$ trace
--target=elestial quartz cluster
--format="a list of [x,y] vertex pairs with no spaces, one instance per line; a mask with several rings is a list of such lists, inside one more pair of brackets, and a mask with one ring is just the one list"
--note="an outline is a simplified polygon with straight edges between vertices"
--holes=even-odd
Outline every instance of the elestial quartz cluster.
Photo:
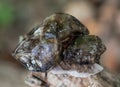
[[60,13],[56,13],[48,17],[39,25],[32,29],[29,33],[25,35],[23,39],[18,45],[14,51],[13,54],[14,57],[19,61],[28,69],[32,71],[39,72],[50,72],[54,74],[65,74],[77,77],[85,77],[96,74],[97,73],[103,70],[103,69],[99,64],[100,57],[101,55],[105,50],[106,49],[104,45],[99,37],[94,35],[89,35],[89,32],[87,28],[78,20],[74,17],[68,14]]

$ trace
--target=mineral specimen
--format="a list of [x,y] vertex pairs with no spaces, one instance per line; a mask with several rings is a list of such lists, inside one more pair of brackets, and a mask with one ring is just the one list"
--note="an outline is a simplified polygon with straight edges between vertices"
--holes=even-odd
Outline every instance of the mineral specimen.
[[89,75],[95,74],[99,72],[103,69],[99,64],[100,55],[105,51],[105,47],[102,43],[101,39],[99,37],[92,35],[88,35],[89,33],[88,29],[74,17],[68,14],[60,13],[56,13],[48,17],[39,25],[31,30],[18,45],[16,49],[14,50],[13,55],[13,56],[30,70],[38,72],[48,72],[50,71],[55,74],[69,74],[73,76],[76,76],[81,77],[81,71],[82,73],[83,74],[87,72],[88,73],[93,73]]

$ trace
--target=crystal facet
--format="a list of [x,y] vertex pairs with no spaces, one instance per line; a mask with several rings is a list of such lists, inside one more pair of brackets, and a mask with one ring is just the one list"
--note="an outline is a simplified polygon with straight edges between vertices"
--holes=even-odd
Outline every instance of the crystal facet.
[[[30,70],[40,72],[47,72],[51,69],[53,73],[56,69],[57,71],[57,67],[60,67],[64,73],[68,70],[67,73],[74,76],[73,73],[73,72],[77,74],[75,75],[79,75],[81,72],[85,72],[90,73],[91,70],[96,67],[96,63],[99,64],[100,56],[105,50],[105,47],[100,38],[94,35],[89,35],[89,32],[87,28],[74,17],[68,14],[60,13],[56,13],[46,18],[42,23],[31,30],[23,39],[18,45],[14,52],[13,51],[13,56]],[[102,69],[101,67],[101,70],[96,70],[96,73],[100,72]]]

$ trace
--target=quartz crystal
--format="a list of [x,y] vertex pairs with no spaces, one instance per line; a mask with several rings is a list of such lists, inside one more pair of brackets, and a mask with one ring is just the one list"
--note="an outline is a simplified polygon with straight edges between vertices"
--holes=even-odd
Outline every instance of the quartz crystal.
[[101,55],[105,50],[106,49],[104,45],[99,37],[94,35],[89,35],[89,32],[87,28],[78,20],[74,17],[68,14],[62,13],[56,13],[48,17],[40,24],[34,28],[28,33],[24,36],[23,40],[20,42],[16,48],[13,53],[13,56],[19,61],[28,69],[32,71],[39,72],[49,72],[49,71],[55,74],[69,74],[73,76],[81,77],[81,75],[87,76],[98,73],[99,72],[103,69],[99,64],[100,57]]

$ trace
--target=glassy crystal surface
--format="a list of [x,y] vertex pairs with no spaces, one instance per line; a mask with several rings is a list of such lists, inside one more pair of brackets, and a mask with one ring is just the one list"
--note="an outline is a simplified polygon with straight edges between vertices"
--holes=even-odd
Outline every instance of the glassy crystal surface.
[[[77,76],[78,74],[78,77],[81,72],[87,72],[87,73],[96,69],[96,63],[100,68],[101,66],[97,64],[99,64],[100,56],[105,50],[105,47],[100,38],[94,35],[89,35],[89,32],[87,28],[78,20],[74,17],[68,14],[62,13],[56,13],[48,17],[39,25],[34,28],[28,33],[24,36],[23,40],[20,42],[16,48],[13,53],[13,56],[30,70],[40,72],[47,72],[51,70],[54,74],[57,69],[59,71],[55,73],[60,73],[62,70],[62,73],[65,73],[73,75],[72,73],[76,73]],[[100,70],[97,70],[96,73],[100,72],[102,69],[101,67]],[[92,73],[94,73],[94,72],[90,72]]]

